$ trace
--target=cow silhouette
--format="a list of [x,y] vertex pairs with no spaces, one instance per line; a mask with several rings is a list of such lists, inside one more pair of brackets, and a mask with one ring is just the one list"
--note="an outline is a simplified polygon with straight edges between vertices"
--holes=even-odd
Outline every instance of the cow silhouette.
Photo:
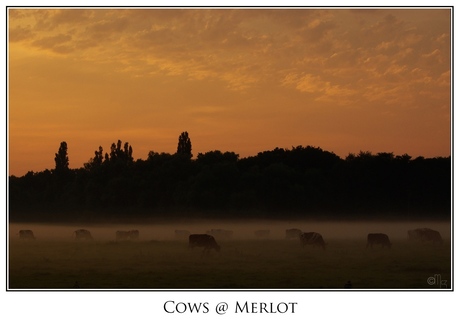
[[391,248],[391,244],[388,235],[387,235],[383,233],[369,233],[367,239],[367,243],[366,248],[370,246],[372,249],[374,244],[378,244],[382,245],[382,248],[386,247]]
[[203,247],[203,253],[208,253],[213,249],[219,252],[221,248],[217,243],[213,236],[206,234],[191,234],[189,237],[189,248],[194,249],[192,248],[199,247]]
[[321,247],[325,250],[325,243],[321,234],[314,232],[305,232],[307,233],[303,233],[299,236],[300,240],[302,246],[309,245],[318,246],[316,247]]
[[34,235],[32,230],[20,230],[18,234],[19,234],[19,239],[24,240],[34,240],[36,239]]
[[85,241],[93,240],[93,238],[90,232],[91,231],[89,231],[85,229],[80,229],[75,231],[74,231],[73,235],[76,241],[77,240],[87,240]]

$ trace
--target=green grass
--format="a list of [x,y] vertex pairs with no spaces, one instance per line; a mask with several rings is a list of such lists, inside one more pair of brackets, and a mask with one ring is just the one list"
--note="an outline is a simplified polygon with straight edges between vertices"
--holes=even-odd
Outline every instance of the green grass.
[[92,289],[341,289],[349,279],[357,289],[432,289],[440,287],[426,283],[429,277],[440,274],[450,288],[451,266],[450,245],[447,241],[442,245],[416,243],[403,240],[394,240],[392,249],[381,248],[367,249],[363,240],[329,240],[326,250],[310,247],[302,248],[298,242],[281,240],[240,240],[221,242],[222,249],[220,253],[213,251],[204,256],[201,249],[188,250],[187,242],[169,241],[147,241],[119,243],[111,242],[80,242],[40,241],[26,242],[14,240],[10,242],[9,255],[9,289],[71,289],[77,280],[81,288]]

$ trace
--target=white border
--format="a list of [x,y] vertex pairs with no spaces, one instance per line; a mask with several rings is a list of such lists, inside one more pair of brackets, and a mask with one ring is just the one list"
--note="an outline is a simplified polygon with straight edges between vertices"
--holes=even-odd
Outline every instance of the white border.
[[[36,320],[57,321],[81,321],[82,319],[90,321],[165,321],[190,320],[211,321],[222,320],[233,321],[237,318],[262,318],[266,321],[278,321],[282,318],[294,321],[303,321],[315,319],[329,320],[376,321],[421,321],[450,320],[457,316],[458,292],[420,292],[402,291],[380,292],[336,292],[328,291],[320,292],[280,291],[266,292],[223,292],[219,291],[205,292],[160,292],[106,292],[102,291],[92,292],[6,292],[5,265],[1,265],[1,300],[4,318],[22,321]],[[221,316],[214,313],[212,305],[208,314],[168,314],[164,312],[163,305],[166,300],[173,300],[177,302],[208,302],[213,304],[224,301],[229,303],[242,302],[298,302],[296,314],[235,314],[231,312]],[[78,4],[55,0],[46,2],[46,6],[109,6],[124,6],[131,5],[152,6],[215,6],[216,2],[204,1],[164,1],[126,3],[126,1],[79,1]],[[347,2],[347,6],[419,6],[452,6],[454,3],[419,1],[412,3],[396,1],[369,4],[363,1],[354,1],[353,3]],[[249,5],[262,6],[315,6],[319,3],[292,1],[280,3],[276,1],[268,1],[260,2],[254,1]],[[43,5],[42,1],[9,1],[8,5],[35,6]],[[218,5],[237,6],[248,6],[247,1],[221,1]],[[6,35],[6,6],[5,11],[0,15],[1,35]],[[6,238],[2,233],[0,255],[5,260]],[[320,6],[341,6],[346,4],[335,1],[322,1]],[[2,193],[6,196],[5,185],[8,171],[3,176]],[[0,142],[6,144],[6,130],[1,132]],[[1,166],[6,170],[6,157],[1,159]],[[458,238],[455,238],[454,251],[458,250]],[[6,232],[4,219],[1,224],[1,231]],[[2,62],[6,61],[5,50],[2,50]],[[5,77],[2,77],[2,88],[6,88]],[[5,113],[2,113],[2,122],[6,125]],[[2,90],[2,101],[6,102],[5,94]],[[454,27],[454,35],[459,35],[458,29]],[[458,269],[456,264],[454,275],[454,282]],[[2,69],[6,75],[5,65],[3,62]],[[457,117],[455,113],[454,125]],[[454,190],[456,200],[457,191]],[[456,81],[454,91],[457,87]]]

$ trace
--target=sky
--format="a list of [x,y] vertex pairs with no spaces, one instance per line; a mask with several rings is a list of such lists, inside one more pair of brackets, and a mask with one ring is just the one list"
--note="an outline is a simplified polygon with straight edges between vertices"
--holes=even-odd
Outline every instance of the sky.
[[289,149],[298,145],[319,147],[345,158],[348,154],[368,151],[373,153],[388,152],[428,157],[449,156],[451,152],[451,13],[450,8],[368,9],[331,8],[269,9],[171,9],[89,8],[45,9],[9,8],[8,13],[8,175],[22,176],[29,171],[37,172],[55,168],[54,157],[63,141],[67,142],[70,168],[79,168],[92,157],[100,145],[108,153],[112,144],[120,140],[132,146],[134,159],[147,159],[149,151],[175,153],[179,135],[186,130],[191,138],[193,156],[215,150],[236,152],[242,158],[279,147]]

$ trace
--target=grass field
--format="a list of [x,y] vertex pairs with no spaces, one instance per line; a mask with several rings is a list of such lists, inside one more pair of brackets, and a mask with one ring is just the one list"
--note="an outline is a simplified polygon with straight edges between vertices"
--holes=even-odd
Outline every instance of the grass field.
[[77,281],[82,289],[343,289],[346,282],[350,280],[354,289],[439,289],[440,285],[434,280],[446,280],[447,287],[451,288],[451,256],[450,241],[446,240],[442,245],[409,241],[403,238],[392,240],[393,245],[391,249],[377,247],[367,249],[365,240],[348,238],[326,239],[327,248],[301,247],[298,241],[288,241],[280,238],[264,240],[250,239],[238,239],[219,242],[222,248],[219,253],[212,251],[207,255],[197,248],[190,250],[186,241],[164,240],[146,240],[117,243],[111,240],[86,242],[52,239],[47,240],[21,241],[10,237],[9,248],[9,289],[72,289]]

